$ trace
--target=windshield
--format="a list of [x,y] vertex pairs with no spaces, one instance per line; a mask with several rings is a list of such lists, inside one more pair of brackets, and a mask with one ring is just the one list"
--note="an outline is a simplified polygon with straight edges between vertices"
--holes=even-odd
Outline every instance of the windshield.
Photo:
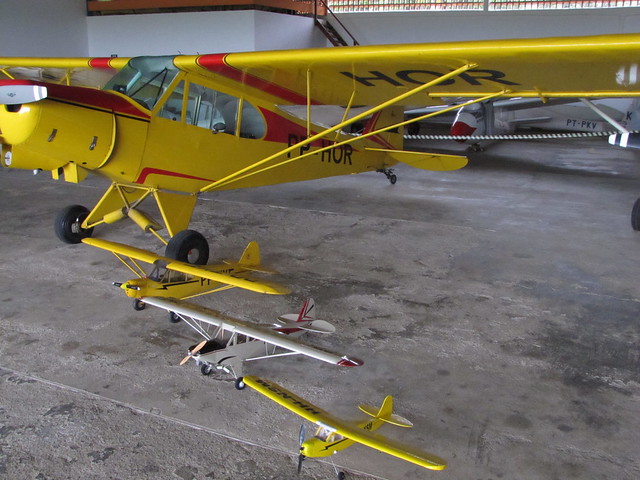
[[174,65],[172,56],[164,56],[162,57],[140,57],[134,58],[105,85],[104,90],[113,90],[126,95],[133,99],[147,109],[152,110],[179,71]]

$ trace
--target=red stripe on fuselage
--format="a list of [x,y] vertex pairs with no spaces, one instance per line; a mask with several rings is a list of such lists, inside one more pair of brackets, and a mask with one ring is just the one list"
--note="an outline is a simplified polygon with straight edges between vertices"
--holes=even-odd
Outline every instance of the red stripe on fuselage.
[[[303,105],[307,103],[307,97],[288,89],[230,66],[225,61],[226,54],[211,54],[199,56],[196,62],[199,66],[233,80],[258,89],[282,99],[293,104]],[[310,104],[319,104],[312,100]]]
[[213,180],[193,176],[165,170],[153,168],[144,168],[135,182],[139,184],[144,184],[146,180],[149,175],[160,175],[172,177],[189,179],[194,180],[201,181],[209,183],[213,183]]
[[124,98],[114,93],[108,91],[85,87],[62,85],[43,82],[20,80],[1,80],[0,85],[30,85],[43,86],[47,88],[47,97],[48,99],[71,103],[86,107],[94,108],[111,112],[118,114],[125,115],[147,120],[150,119],[150,115],[141,110]]

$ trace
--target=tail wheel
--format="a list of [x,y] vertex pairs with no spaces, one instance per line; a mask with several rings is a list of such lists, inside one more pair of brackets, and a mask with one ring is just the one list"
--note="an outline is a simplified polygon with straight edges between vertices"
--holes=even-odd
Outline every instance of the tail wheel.
[[193,230],[183,230],[172,237],[167,246],[165,252],[165,256],[179,261],[189,263],[195,265],[203,265],[207,264],[209,256],[209,246],[207,241],[202,234]]
[[90,237],[93,232],[93,228],[84,229],[80,226],[89,214],[89,210],[83,206],[79,205],[71,205],[60,211],[55,220],[54,226],[55,232],[58,238],[65,243],[72,244],[80,243],[82,239]]

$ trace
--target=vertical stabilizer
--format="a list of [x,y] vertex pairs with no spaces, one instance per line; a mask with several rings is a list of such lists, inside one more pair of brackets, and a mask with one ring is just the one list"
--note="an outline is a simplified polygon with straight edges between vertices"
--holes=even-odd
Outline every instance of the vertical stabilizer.
[[259,247],[257,242],[253,241],[248,244],[241,257],[238,264],[245,267],[255,267],[260,266],[261,261]]
[[401,416],[393,413],[393,400],[392,396],[387,396],[384,400],[382,406],[378,409],[375,407],[367,405],[359,405],[360,410],[371,416],[390,424],[402,427],[411,427],[413,426],[412,422]]

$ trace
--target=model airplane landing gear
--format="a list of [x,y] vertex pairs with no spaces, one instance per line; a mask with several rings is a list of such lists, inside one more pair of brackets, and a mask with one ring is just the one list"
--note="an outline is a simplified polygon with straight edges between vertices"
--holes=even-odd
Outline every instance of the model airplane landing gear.
[[84,229],[81,227],[82,223],[88,216],[89,210],[83,206],[79,205],[72,205],[63,209],[56,217],[54,225],[55,232],[58,238],[65,243],[74,244],[80,243],[82,239],[90,237],[93,232],[93,228]]
[[202,234],[193,230],[183,230],[171,238],[165,250],[165,256],[172,259],[195,265],[206,265],[209,257],[209,246],[207,241]]
[[380,169],[376,172],[382,173],[386,176],[390,183],[393,185],[397,182],[397,176],[394,174],[392,169]]
[[633,207],[631,215],[631,223],[633,230],[638,231],[640,231],[640,198],[638,198],[634,204]]

